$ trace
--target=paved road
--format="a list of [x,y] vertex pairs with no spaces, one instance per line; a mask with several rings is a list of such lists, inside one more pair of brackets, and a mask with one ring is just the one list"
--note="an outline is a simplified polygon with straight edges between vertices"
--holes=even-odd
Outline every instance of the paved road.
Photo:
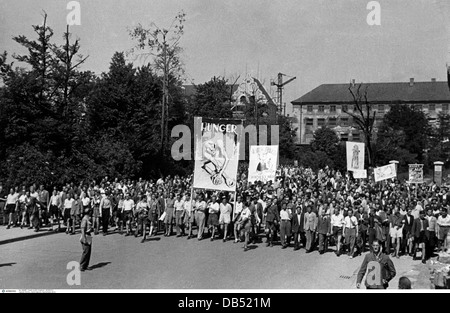
[[[81,247],[78,234],[73,236],[60,233],[54,235],[36,238],[0,245],[0,289],[70,289],[74,288],[95,289],[259,289],[354,289],[357,271],[362,261],[362,257],[351,259],[345,256],[337,257],[332,253],[320,255],[316,252],[305,254],[304,250],[295,251],[291,248],[284,250],[279,246],[267,247],[263,244],[252,245],[251,250],[244,252],[240,243],[203,240],[199,242],[195,239],[158,237],[141,244],[140,238],[126,237],[116,234],[94,237],[91,264],[94,270],[81,273],[81,286],[71,287],[66,282],[68,261],[80,261]],[[396,290],[399,276],[405,275],[411,278],[414,288],[429,288],[429,281],[427,277],[428,266],[405,257],[394,261],[398,274],[391,284],[392,288]],[[0,233],[7,231],[1,226]]]

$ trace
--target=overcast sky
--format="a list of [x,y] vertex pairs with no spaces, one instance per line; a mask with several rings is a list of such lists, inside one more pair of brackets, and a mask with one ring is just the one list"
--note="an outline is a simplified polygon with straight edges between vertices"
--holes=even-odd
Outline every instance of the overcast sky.
[[[426,81],[436,77],[439,82],[446,79],[445,63],[449,62],[450,28],[447,21],[450,14],[450,0],[381,0],[381,26],[369,26],[366,21],[368,0],[177,0],[79,0],[81,7],[81,26],[71,27],[74,34],[81,39],[82,53],[90,56],[83,68],[99,73],[107,71],[110,60],[115,51],[126,51],[133,46],[126,29],[140,23],[147,25],[153,22],[162,27],[169,26],[174,16],[183,9],[186,14],[185,33],[181,42],[188,83],[202,83],[214,76],[243,77],[248,73],[259,78],[268,87],[279,71],[298,78],[286,86],[284,100],[289,103],[322,83],[348,83],[353,77],[358,83],[408,81],[411,76],[418,81]],[[42,23],[42,9],[49,13],[48,22],[55,32],[55,40],[61,43],[68,12],[66,6],[69,1],[61,0],[0,0],[0,51],[23,52],[11,37],[21,34],[34,38],[31,25]]]

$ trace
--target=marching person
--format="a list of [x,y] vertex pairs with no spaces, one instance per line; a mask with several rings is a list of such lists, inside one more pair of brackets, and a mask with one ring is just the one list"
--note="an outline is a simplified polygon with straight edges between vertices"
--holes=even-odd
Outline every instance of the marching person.
[[216,196],[212,196],[212,200],[209,202],[208,207],[209,216],[208,217],[208,227],[211,234],[211,241],[214,241],[215,237],[215,233],[216,229],[219,225],[219,217],[220,207]]
[[14,225],[14,215],[18,208],[19,194],[15,192],[13,188],[10,188],[10,192],[7,197],[6,202],[5,213],[8,217],[8,224],[7,229],[10,229],[12,225],[13,227]]
[[237,219],[237,223],[240,224],[239,229],[244,232],[244,251],[249,251],[248,244],[250,240],[250,234],[252,227],[252,221],[251,223],[252,217],[251,218],[252,212],[250,211],[248,203],[246,203],[241,213]]
[[332,232],[336,248],[335,254],[339,257],[341,252],[341,244],[343,232],[343,228],[345,223],[344,217],[340,212],[338,208],[336,207],[332,216],[330,222],[332,228]]
[[185,216],[184,202],[181,198],[181,194],[178,194],[174,203],[175,213],[176,228],[177,236],[175,237],[181,237],[185,235],[184,224],[184,214]]
[[276,205],[276,200],[269,199],[267,203],[266,212],[266,225],[266,246],[269,247],[273,247],[273,242],[275,239],[278,224],[280,219],[278,209]]
[[353,211],[354,210],[350,209],[348,210],[348,214],[345,218],[344,221],[344,225],[343,232],[345,239],[345,243],[349,249],[348,254],[348,256],[352,259],[354,255],[354,251],[356,240],[356,235],[358,232],[358,222],[357,218],[353,215]]
[[296,209],[296,214],[294,214],[291,220],[291,227],[292,233],[294,237],[294,251],[296,251],[300,249],[300,243],[304,244],[303,238],[304,222],[304,213],[302,212],[302,208],[300,204],[298,202]]
[[126,225],[126,232],[125,236],[130,236],[133,231],[132,222],[133,224],[134,215],[135,203],[133,199],[131,199],[130,194],[126,194],[126,196],[124,202],[123,201],[124,218]]
[[207,205],[202,194],[197,195],[197,200],[194,207],[195,213],[195,221],[197,225],[198,228],[197,233],[197,238],[199,241],[203,239],[203,235],[205,224],[205,214],[207,207]]
[[62,204],[61,197],[57,194],[57,190],[55,188],[50,199],[49,212],[50,226],[51,224],[49,231],[53,231],[53,226],[55,222],[55,220],[58,227],[55,231],[55,232],[59,232],[60,230],[60,222],[59,218],[60,214],[60,209],[62,208]]
[[72,229],[71,234],[74,235],[75,233],[75,229],[77,225],[80,221],[80,216],[82,211],[83,211],[82,207],[82,203],[77,193],[74,194],[74,199],[73,199],[71,208],[70,213],[71,218],[72,222]]
[[321,211],[320,216],[318,221],[318,225],[319,247],[319,254],[324,254],[328,249],[328,238],[331,232],[331,226],[330,219],[327,212],[325,210]]
[[184,223],[188,230],[188,235],[187,239],[189,240],[193,237],[192,233],[194,221],[195,221],[194,206],[194,201],[191,200],[191,196],[190,194],[186,194],[186,199],[184,202],[183,206],[185,214]]
[[223,235],[223,242],[226,242],[228,238],[228,230],[231,220],[231,216],[232,208],[231,206],[228,202],[226,197],[224,196],[222,200],[222,202],[219,206],[220,214],[219,218],[219,222]]
[[280,228],[280,240],[282,245],[282,249],[286,249],[289,245],[290,244],[291,232],[291,221],[292,213],[290,208],[289,210],[285,204],[283,204],[280,213],[280,221],[281,219]]
[[357,276],[356,286],[359,290],[363,278],[366,274],[367,269],[373,269],[373,271],[368,273],[366,279],[365,284],[367,289],[387,289],[390,281],[394,278],[396,274],[396,270],[394,265],[392,261],[389,256],[383,253],[379,242],[376,238],[372,243],[372,251],[365,256]]
[[72,221],[71,214],[72,204],[74,200],[72,194],[69,194],[66,198],[64,202],[64,208],[63,217],[66,224],[66,234],[68,234],[70,233],[70,229],[72,225]]
[[438,227],[439,225],[439,241],[440,251],[445,252],[446,252],[446,248],[448,247],[449,243],[447,242],[448,234],[450,230],[450,215],[448,215],[447,208],[442,208],[441,214],[438,219],[437,222]]
[[100,213],[100,218],[102,222],[102,226],[103,236],[106,236],[108,233],[108,228],[110,217],[112,213],[112,211],[113,205],[111,200],[109,191],[105,191],[105,196],[101,199],[99,211]]
[[137,215],[137,225],[135,233],[135,237],[137,237],[142,233],[143,238],[140,243],[144,243],[146,239],[146,235],[147,233],[146,229],[148,224],[148,215],[149,207],[147,202],[147,198],[144,194],[136,206],[136,210],[135,214]]
[[392,256],[395,257],[399,258],[400,256],[400,249],[403,238],[403,225],[404,217],[400,214],[399,210],[396,210],[396,211],[392,216],[390,220],[390,236],[392,245],[394,249],[394,252]]
[[316,232],[318,223],[318,219],[316,213],[312,211],[312,206],[308,204],[307,208],[307,212],[305,213],[304,222],[304,227],[306,234],[306,253],[310,253],[313,251],[314,247]]
[[165,228],[165,235],[163,236],[167,237],[171,236],[172,232],[172,222],[174,214],[175,196],[175,195],[172,191],[169,198],[165,199],[165,211],[166,215],[164,220]]
[[235,205],[234,204],[233,217],[233,221],[234,239],[235,237],[234,243],[236,243],[240,242],[240,226],[241,224],[237,222],[242,212],[243,208],[242,196],[238,195],[240,196],[237,196],[237,201]]
[[89,266],[92,250],[92,240],[91,231],[92,227],[91,218],[91,209],[85,209],[83,218],[81,222],[81,236],[80,241],[82,246],[82,250],[83,250],[81,259],[80,264],[80,270],[83,272],[90,269]]
[[428,230],[429,226],[428,221],[425,217],[425,213],[422,209],[419,213],[419,218],[415,219],[413,224],[412,231],[411,231],[414,237],[414,245],[413,260],[416,259],[417,250],[422,247],[422,254],[421,258],[424,265],[426,262],[426,247],[428,235]]

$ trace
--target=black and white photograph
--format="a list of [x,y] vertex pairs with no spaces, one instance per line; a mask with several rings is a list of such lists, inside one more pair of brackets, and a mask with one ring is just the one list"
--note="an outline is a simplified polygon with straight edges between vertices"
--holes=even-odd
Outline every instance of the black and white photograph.
[[[270,296],[298,292],[369,293],[372,288],[387,293],[406,293],[405,289],[431,293],[450,288],[450,2],[446,0],[184,0],[0,0],[0,293],[118,292],[177,293],[184,295],[177,301],[157,300],[171,308],[209,310],[241,308],[274,309],[281,303]],[[217,296],[245,292],[255,295],[250,298],[224,298],[218,302],[193,297],[212,292]]]

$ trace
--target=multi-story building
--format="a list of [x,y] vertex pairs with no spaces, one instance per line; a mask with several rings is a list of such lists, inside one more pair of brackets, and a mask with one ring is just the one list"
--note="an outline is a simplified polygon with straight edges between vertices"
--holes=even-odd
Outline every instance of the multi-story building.
[[[308,144],[312,141],[314,132],[320,127],[325,126],[335,130],[342,141],[363,141],[363,136],[351,116],[343,111],[353,112],[355,110],[353,97],[348,89],[351,85],[357,87],[353,79],[351,84],[323,84],[304,95],[296,100],[292,101],[294,112],[294,125],[297,129],[297,144]],[[404,104],[418,106],[427,114],[430,122],[435,122],[439,112],[449,113],[450,93],[447,82],[437,82],[435,78],[428,82],[415,82],[412,77],[409,82],[375,83],[362,84],[362,92],[367,86],[367,98],[376,114],[374,129],[375,133],[384,116],[393,104]]]

